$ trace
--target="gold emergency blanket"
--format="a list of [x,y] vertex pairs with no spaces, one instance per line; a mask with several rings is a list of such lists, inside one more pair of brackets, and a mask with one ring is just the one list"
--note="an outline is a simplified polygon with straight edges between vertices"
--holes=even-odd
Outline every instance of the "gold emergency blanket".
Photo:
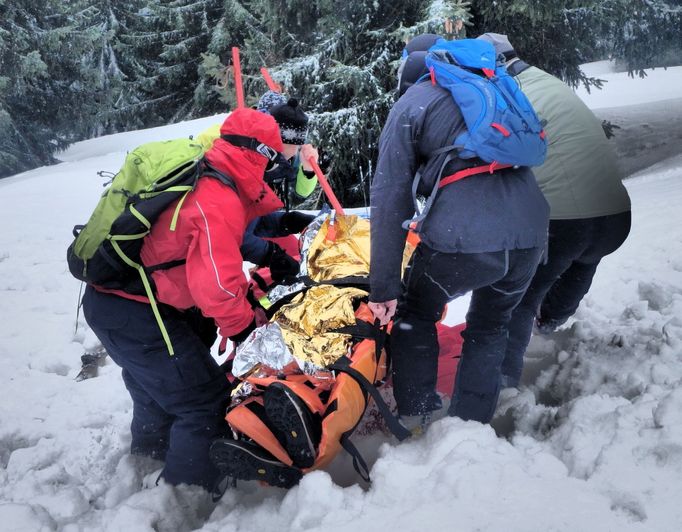
[[[255,369],[265,375],[282,372],[299,371],[309,375],[314,375],[347,353],[351,343],[351,336],[329,331],[356,324],[352,300],[369,295],[365,291],[355,288],[339,288],[325,283],[313,287],[295,297],[292,302],[284,306],[273,316],[270,326],[257,329],[247,340],[238,346],[233,368],[235,375],[244,375]],[[321,215],[312,223],[302,237],[303,274],[318,282],[353,276],[366,277],[369,272],[370,250],[370,221],[354,215],[335,216]],[[274,303],[282,297],[304,288],[302,282],[291,286],[278,286],[268,293],[268,300]],[[403,269],[407,263],[418,240],[411,232],[403,256]]]
[[303,362],[309,362],[320,368],[328,366],[347,353],[350,345],[351,335],[329,332],[338,328],[355,325],[356,321],[353,306],[353,299],[368,296],[365,291],[355,288],[339,288],[329,285],[319,285],[311,288],[305,293],[298,296],[290,303],[278,311],[273,318],[279,325],[285,342],[296,359]]
[[[331,218],[326,219],[310,245],[307,255],[307,272],[311,279],[319,282],[351,276],[369,276],[370,252],[370,225],[369,220],[353,215],[337,215],[332,223]],[[330,233],[330,223],[333,225]],[[333,234],[334,238],[328,238]]]
[[[319,230],[305,251],[307,275],[316,282],[335,279],[351,276],[368,276],[370,261],[370,224],[369,220],[353,215],[337,216],[332,223],[329,217],[323,222]],[[407,266],[418,241],[416,234],[410,234],[407,240],[403,255],[402,270]],[[330,230],[330,223],[332,227],[331,232],[335,238],[329,238]]]

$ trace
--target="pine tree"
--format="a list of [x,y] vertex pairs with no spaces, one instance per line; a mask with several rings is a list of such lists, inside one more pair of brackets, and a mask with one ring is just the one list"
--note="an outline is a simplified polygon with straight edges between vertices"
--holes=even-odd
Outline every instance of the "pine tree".
[[679,0],[665,2],[658,0],[592,0],[588,1],[524,0],[496,0],[495,2],[471,0],[472,24],[467,33],[474,37],[485,32],[506,33],[519,55],[527,61],[559,77],[573,86],[583,83],[587,86],[599,86],[600,82],[585,75],[579,68],[580,63],[611,57],[623,61],[631,72],[656,65],[657,56],[674,46],[679,49],[682,42],[682,20]]
[[582,62],[611,57],[623,62],[632,73],[670,61],[661,55],[679,53],[682,36],[682,0],[596,0],[559,2],[555,0],[434,0],[430,2],[375,0],[97,0],[0,0],[0,176],[54,161],[53,154],[71,142],[96,135],[156,125],[227,110],[236,106],[230,66],[232,46],[240,46],[247,105],[253,104],[266,88],[258,70],[265,65],[291,96],[299,98],[312,118],[311,139],[321,147],[333,184],[348,205],[364,201],[376,154],[378,137],[394,97],[396,67],[405,39],[427,31],[444,33],[446,19],[467,23],[465,31],[458,25],[448,37],[475,36],[488,30],[507,34],[523,58],[573,83],[599,84],[598,80],[587,79],[578,67]]
[[[257,70],[262,66],[268,66],[275,80],[283,85],[288,95],[297,97],[311,117],[310,139],[324,152],[323,161],[330,169],[330,179],[341,200],[350,205],[365,202],[382,126],[394,99],[397,66],[404,43],[410,36],[427,31],[442,31],[446,17],[466,19],[466,3],[456,0],[434,2],[432,7],[417,0],[398,2],[387,0],[355,0],[343,3],[327,0],[304,2],[300,0],[253,0],[249,13],[264,14],[263,18],[250,20],[247,35],[223,31],[214,48],[214,55],[205,59],[204,66],[210,61],[215,76],[225,76],[218,68],[217,57],[225,57],[229,46],[243,43],[245,90],[252,102],[267,89]],[[232,86],[228,86],[224,99],[233,106]]]
[[603,32],[610,36],[610,46],[606,49],[612,57],[624,63],[629,72],[644,75],[643,69],[655,66],[665,66],[671,58],[677,65],[682,58],[682,0],[672,0],[664,2],[658,0],[631,0],[627,2],[616,2],[612,0],[601,7],[602,11],[612,7],[613,19],[608,32]]
[[128,45],[123,39],[133,33],[140,17],[140,11],[144,6],[146,0],[77,0],[69,4],[66,13],[72,23],[81,43],[82,54],[80,58],[82,82],[87,85],[90,96],[87,106],[88,116],[84,118],[80,128],[80,139],[144,126],[144,120],[136,114],[123,111],[136,98],[133,81],[143,71],[138,64],[142,49]]
[[9,0],[0,5],[0,102],[0,177],[53,161],[53,153],[78,138],[79,132],[73,121],[88,103],[87,78],[83,79],[80,63],[74,59],[82,53],[73,23],[60,10],[60,3],[47,0],[35,0],[25,1]]
[[259,16],[254,15],[260,6],[237,0],[224,0],[221,16],[215,22],[209,43],[205,53],[201,54],[201,63],[198,70],[200,78],[193,95],[193,115],[200,116],[210,113],[224,112],[229,109],[236,107],[236,100],[231,65],[232,57],[231,53],[232,47],[240,47],[240,59],[244,76],[243,81],[248,104],[254,104],[254,82],[258,84],[257,91],[262,89],[259,71],[260,67],[274,62],[274,57],[280,57],[275,51],[280,47],[281,43],[274,41],[263,30],[264,24],[260,21],[268,15],[259,12]]

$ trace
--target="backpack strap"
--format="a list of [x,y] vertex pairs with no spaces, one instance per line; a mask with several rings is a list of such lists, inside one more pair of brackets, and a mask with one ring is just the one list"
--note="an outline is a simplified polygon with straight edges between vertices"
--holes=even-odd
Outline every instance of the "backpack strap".
[[199,164],[198,171],[199,172],[198,177],[206,176],[215,178],[232,189],[236,193],[238,194],[238,190],[234,179],[229,175],[222,172],[209,163],[209,162],[206,158],[202,158]]
[[[370,382],[363,374],[351,367],[351,360],[345,355],[339,359],[328,367],[329,369],[347,374],[354,379],[363,391],[373,398],[378,409],[385,421],[389,429],[396,437],[400,442],[413,435],[410,431],[402,425],[394,415],[374,384]],[[375,335],[376,356],[379,357],[384,346],[386,335],[385,328],[380,328]]]
[[132,268],[138,271],[140,278],[142,282],[152,310],[158,324],[165,343],[171,356],[175,354],[168,332],[165,326],[160,312],[158,306],[151,283],[150,278],[147,274],[143,265],[135,262],[126,255],[117,242],[119,240],[126,240],[125,235],[111,236],[110,241],[113,248],[125,263]]
[[252,137],[249,137],[241,135],[227,134],[220,137],[220,138],[233,145],[238,147],[242,147],[263,155],[271,161],[274,162],[279,154],[276,150]]
[[194,181],[191,187],[187,187],[184,193],[178,202],[171,220],[170,229],[171,231],[175,231],[180,210],[188,194],[195,188],[197,180],[201,177],[205,176],[215,178],[232,189],[236,193],[238,194],[238,190],[232,177],[218,170],[209,163],[207,159],[204,157],[197,162],[195,169]]
[[363,480],[368,483],[372,483],[369,472],[369,468],[366,462],[357,448],[351,441],[348,433],[341,435],[340,441],[341,445],[346,452],[352,457],[354,469]]
[[435,181],[431,191],[421,212],[417,200],[417,191],[421,178],[421,172],[417,172],[413,181],[412,188],[412,195],[415,212],[416,215],[411,219],[404,221],[402,225],[403,229],[410,230],[418,230],[418,224],[424,220],[431,208],[440,189],[449,184],[469,176],[484,173],[491,173],[514,166],[510,164],[500,164],[496,161],[486,165],[471,167],[462,169],[450,175],[443,177],[443,173],[446,167],[457,156],[452,152],[463,147],[461,145],[454,144],[433,151],[428,157],[431,158],[445,153],[449,154],[444,158],[437,175],[439,176]]
[[447,164],[455,158],[453,151],[462,148],[459,145],[453,144],[435,150],[429,155],[429,159],[442,154],[447,154],[443,161],[439,170],[433,186],[424,206],[423,210],[421,210],[417,201],[417,193],[421,178],[421,172],[417,171],[413,180],[412,189],[412,196],[415,215],[412,219],[405,220],[402,225],[404,230],[416,229],[421,222],[425,219],[433,204],[437,195],[442,174]]
[[147,274],[150,274],[156,271],[165,270],[180,266],[186,264],[186,259],[179,259],[177,260],[169,261],[150,266],[145,266],[144,269]]

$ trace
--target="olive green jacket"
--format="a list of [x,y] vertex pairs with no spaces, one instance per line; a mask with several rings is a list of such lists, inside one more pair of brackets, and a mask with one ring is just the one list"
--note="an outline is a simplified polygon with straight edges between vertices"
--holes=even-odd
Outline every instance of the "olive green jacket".
[[607,139],[601,126],[601,122],[574,92],[571,88],[557,78],[535,67],[529,67],[517,74],[515,78],[535,109],[541,120],[546,120],[545,130],[548,142],[547,160],[542,166],[533,168],[536,179],[551,208],[550,219],[569,219],[590,218],[621,213],[630,210],[630,199],[624,186],[615,151]]

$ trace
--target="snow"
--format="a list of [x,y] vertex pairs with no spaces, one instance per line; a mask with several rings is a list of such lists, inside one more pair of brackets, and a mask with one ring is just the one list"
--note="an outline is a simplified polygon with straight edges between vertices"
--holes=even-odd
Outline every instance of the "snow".
[[[0,524],[2,531],[40,531],[125,530],[134,531],[391,530],[570,531],[574,530],[675,531],[682,529],[682,506],[678,501],[682,486],[682,211],[682,155],[641,172],[625,182],[633,201],[633,230],[625,245],[602,262],[591,290],[574,317],[554,335],[532,339],[521,389],[504,391],[492,427],[451,418],[436,421],[422,437],[400,444],[380,433],[356,439],[371,465],[372,486],[359,485],[347,457],[341,455],[328,471],[311,472],[296,488],[288,491],[242,482],[215,506],[201,489],[155,484],[162,463],[128,455],[131,403],[114,363],[101,366],[98,378],[76,382],[81,353],[97,344],[81,317],[76,320],[79,284],[69,275],[64,258],[73,225],[86,220],[103,186],[97,170],[116,171],[128,150],[143,141],[195,134],[223,117],[210,117],[199,121],[95,139],[77,144],[61,155],[62,164],[35,170],[0,181],[0,293]],[[637,95],[636,81],[609,71],[610,106],[640,103],[653,97],[654,86]],[[679,85],[680,67],[652,72],[662,90],[655,97],[666,100],[665,87]],[[464,319],[465,301],[452,303],[446,321],[454,324]]]
[[56,154],[56,158],[66,162],[81,161],[88,158],[97,157],[108,154],[130,151],[140,144],[147,142],[151,139],[159,141],[168,140],[200,134],[203,130],[217,123],[221,123],[227,115],[221,114],[165,126],[109,135],[91,139],[74,144],[61,153]]
[[676,105],[682,105],[679,100],[682,96],[682,66],[646,70],[646,75],[643,79],[636,75],[632,77],[626,72],[615,72],[615,67],[613,63],[608,61],[601,61],[580,66],[586,75],[603,79],[607,81],[601,90],[591,88],[589,93],[582,85],[575,91],[591,109],[621,107],[677,99]]

